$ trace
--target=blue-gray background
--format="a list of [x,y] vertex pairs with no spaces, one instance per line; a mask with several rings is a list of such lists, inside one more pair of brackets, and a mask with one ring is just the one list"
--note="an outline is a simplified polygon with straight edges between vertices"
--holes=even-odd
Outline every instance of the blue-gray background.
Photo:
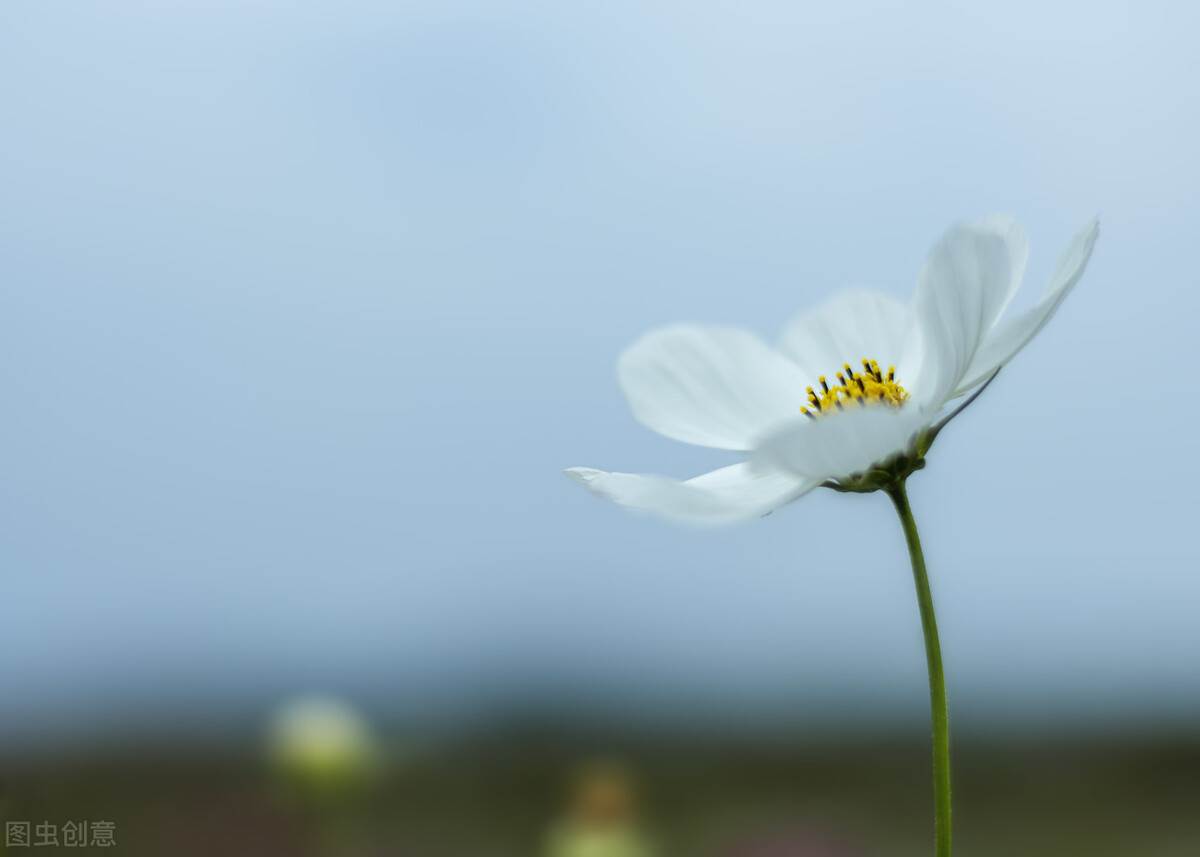
[[285,693],[316,689],[344,693],[387,716],[472,723],[540,708],[562,717],[767,723],[784,710],[823,720],[921,719],[925,666],[902,540],[886,500],[820,493],[757,524],[709,533],[632,517],[585,494],[559,473],[570,464],[691,476],[729,458],[656,438],[628,416],[613,376],[618,351],[646,328],[676,319],[741,323],[772,337],[790,313],[847,284],[909,293],[927,247],[952,220],[997,211],[1015,213],[1033,239],[1027,302],[1074,231],[1099,213],[1104,231],[1089,273],[1057,319],[944,438],[912,489],[930,554],[960,727],[1164,723],[1198,712],[1197,285],[1200,179],[1195,6],[1179,3],[831,4],[79,2],[9,0],[0,10],[0,483],[0,715],[7,742],[136,728],[200,729],[243,722]]

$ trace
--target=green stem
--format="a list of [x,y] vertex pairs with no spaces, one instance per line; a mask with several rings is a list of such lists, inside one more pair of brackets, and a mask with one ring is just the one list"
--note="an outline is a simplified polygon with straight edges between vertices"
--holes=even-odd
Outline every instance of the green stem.
[[902,523],[910,556],[923,630],[929,680],[932,729],[932,748],[934,781],[936,857],[950,857],[952,840],[949,723],[945,679],[933,599],[917,526],[910,507],[904,483],[900,483],[888,491]]

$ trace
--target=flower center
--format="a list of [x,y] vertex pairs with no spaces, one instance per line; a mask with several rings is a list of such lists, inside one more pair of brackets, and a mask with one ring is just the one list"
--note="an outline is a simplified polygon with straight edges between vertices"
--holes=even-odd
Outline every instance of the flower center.
[[820,390],[806,387],[808,403],[800,408],[801,413],[813,420],[835,410],[844,410],[847,404],[863,407],[881,405],[899,409],[909,396],[905,388],[895,381],[895,367],[890,365],[885,375],[876,361],[863,358],[861,372],[855,372],[848,363],[844,364],[842,372],[837,373],[837,384],[831,386],[824,375],[819,377]]

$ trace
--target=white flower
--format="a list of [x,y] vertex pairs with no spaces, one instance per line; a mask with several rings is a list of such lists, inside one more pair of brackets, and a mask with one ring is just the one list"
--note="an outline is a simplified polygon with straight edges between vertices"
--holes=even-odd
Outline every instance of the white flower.
[[986,382],[1042,329],[1081,277],[1099,232],[1094,220],[1069,245],[1039,302],[1025,312],[1004,314],[1022,280],[1029,250],[1022,228],[1008,217],[994,217],[952,227],[931,251],[909,304],[873,291],[845,291],[790,322],[775,349],[751,333],[731,327],[676,325],[649,332],[621,355],[618,378],[636,419],[670,439],[747,454],[747,460],[683,481],[664,477],[572,468],[565,471],[596,494],[629,508],[697,524],[720,524],[764,515],[823,484],[845,484],[899,456],[921,456],[915,445],[939,419],[948,403]]
[[299,780],[316,785],[341,785],[360,777],[371,767],[375,754],[375,742],[368,724],[350,705],[336,698],[321,696],[308,696],[289,700],[275,712],[269,724],[268,744],[271,757],[282,773]]

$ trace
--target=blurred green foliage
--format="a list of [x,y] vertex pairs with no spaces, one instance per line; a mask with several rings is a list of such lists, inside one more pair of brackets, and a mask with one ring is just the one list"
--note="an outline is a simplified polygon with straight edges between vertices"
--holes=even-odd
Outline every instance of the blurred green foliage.
[[[647,857],[692,857],[872,857],[927,857],[932,814],[927,750],[919,741],[884,740],[825,743],[629,740],[607,737],[555,741],[509,737],[399,754],[351,804],[315,811],[286,798],[262,753],[215,749],[142,750],[7,764],[0,807],[3,820],[109,819],[115,822],[120,855],[315,855],[408,855],[418,857]],[[972,857],[1192,857],[1200,853],[1200,740],[1131,741],[1117,740],[957,742],[957,849]],[[599,756],[621,759],[624,794],[580,796],[579,765]],[[581,818],[612,817],[621,823],[589,829]]]

